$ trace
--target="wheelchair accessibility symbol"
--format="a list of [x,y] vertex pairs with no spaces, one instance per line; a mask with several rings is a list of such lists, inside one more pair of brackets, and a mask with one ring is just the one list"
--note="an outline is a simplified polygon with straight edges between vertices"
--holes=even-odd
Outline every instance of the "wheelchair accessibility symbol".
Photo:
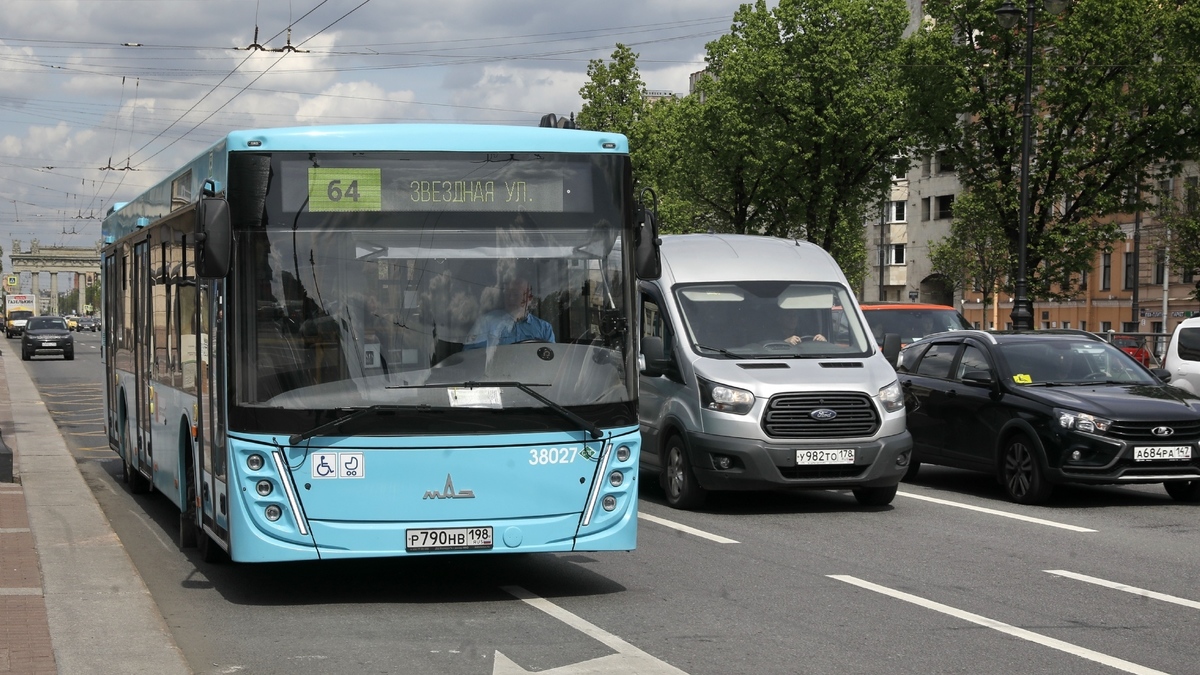
[[359,452],[347,452],[343,453],[312,453],[311,458],[311,475],[313,479],[336,479],[340,478],[353,479],[365,477],[365,469],[363,453]]

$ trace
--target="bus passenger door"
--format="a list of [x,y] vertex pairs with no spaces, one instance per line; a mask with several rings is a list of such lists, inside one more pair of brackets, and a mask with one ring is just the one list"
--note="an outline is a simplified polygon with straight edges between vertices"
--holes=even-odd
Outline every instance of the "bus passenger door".
[[130,463],[133,467],[148,476],[152,476],[151,421],[152,417],[153,393],[150,382],[150,358],[153,350],[152,337],[152,317],[150,309],[150,242],[147,240],[134,244],[132,290],[133,310],[135,393],[135,420],[134,439],[137,460]]
[[199,284],[199,304],[200,322],[198,336],[200,430],[199,476],[201,481],[202,522],[222,541],[229,542],[229,506],[227,492],[227,454],[225,431],[225,327],[223,281],[209,280]]

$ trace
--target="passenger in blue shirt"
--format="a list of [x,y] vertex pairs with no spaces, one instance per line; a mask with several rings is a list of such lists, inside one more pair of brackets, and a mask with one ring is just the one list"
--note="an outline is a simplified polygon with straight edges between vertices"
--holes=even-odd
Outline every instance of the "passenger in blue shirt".
[[529,281],[517,276],[505,284],[502,295],[504,307],[486,313],[477,320],[464,345],[464,349],[474,349],[489,346],[504,345],[531,340],[555,342],[553,330],[549,323],[533,315],[528,309],[533,297]]

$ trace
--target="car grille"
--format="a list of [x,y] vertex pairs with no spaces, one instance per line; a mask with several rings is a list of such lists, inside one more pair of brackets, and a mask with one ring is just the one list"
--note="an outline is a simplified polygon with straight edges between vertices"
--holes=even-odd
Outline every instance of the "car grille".
[[[1200,422],[1180,421],[1164,423],[1144,423],[1114,422],[1108,430],[1107,435],[1121,440],[1139,442],[1151,442],[1157,444],[1172,444],[1178,442],[1192,442],[1200,437]],[[1169,436],[1159,436],[1154,434],[1152,430],[1159,427],[1170,427],[1174,432]]]
[[[796,439],[829,439],[873,436],[879,428],[880,422],[875,406],[868,396],[855,393],[827,392],[823,393],[792,393],[776,395],[768,402],[766,414],[762,418],[762,428],[769,437]],[[836,412],[836,417],[826,420],[813,419],[811,412],[825,408]]]
[[809,466],[797,466],[793,467],[777,467],[781,475],[787,479],[849,479],[856,478],[865,473],[869,466],[831,467]]

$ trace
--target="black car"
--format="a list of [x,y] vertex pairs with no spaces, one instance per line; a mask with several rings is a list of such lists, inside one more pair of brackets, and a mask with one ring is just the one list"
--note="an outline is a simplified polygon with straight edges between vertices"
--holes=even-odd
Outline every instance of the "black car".
[[908,428],[915,442],[907,480],[915,476],[922,462],[994,473],[1013,502],[1032,504],[1046,501],[1057,483],[1106,484],[1163,483],[1171,498],[1189,503],[1200,500],[1200,397],[1166,384],[1167,371],[1149,371],[1129,355],[1092,334],[1080,331],[987,332],[972,330],[936,334],[908,345],[901,354],[898,375],[905,392]]
[[89,316],[80,316],[77,321],[77,326],[76,330],[79,332],[87,331],[94,332],[99,329],[99,324],[96,318]]
[[74,360],[74,340],[65,320],[61,317],[55,316],[40,316],[29,319],[22,337],[22,360],[29,360],[35,355],[46,353],[60,354],[67,360]]

